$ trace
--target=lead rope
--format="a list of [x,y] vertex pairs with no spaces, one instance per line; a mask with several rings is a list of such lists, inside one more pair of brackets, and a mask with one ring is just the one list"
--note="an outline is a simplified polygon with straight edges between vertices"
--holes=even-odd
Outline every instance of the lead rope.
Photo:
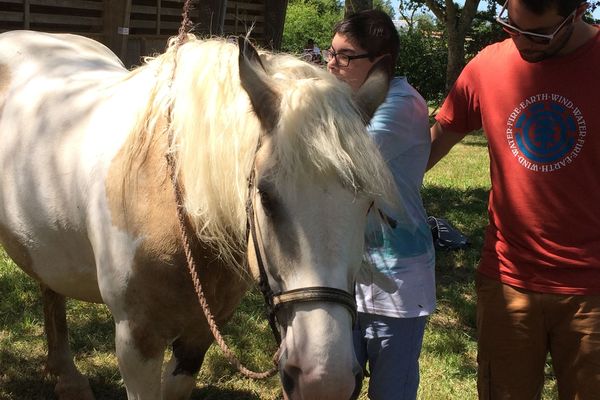
[[[169,141],[169,149],[166,155],[169,172],[174,191],[179,228],[185,255],[186,257],[188,270],[192,279],[197,297],[205,316],[210,329],[217,343],[223,352],[229,363],[245,376],[252,379],[265,379],[274,376],[277,372],[277,365],[281,350],[281,345],[273,357],[274,367],[266,372],[255,372],[245,367],[234,353],[230,349],[225,342],[219,330],[203,291],[201,283],[197,273],[197,266],[191,248],[190,241],[187,230],[187,223],[186,216],[184,212],[182,191],[177,179],[177,175],[175,162],[172,151],[173,139],[173,131],[170,129],[171,125],[172,103],[167,114],[167,123],[165,129],[168,133]],[[187,33],[192,25],[189,16],[191,0],[186,0],[183,7],[182,20],[175,46],[171,84],[174,80],[175,74],[178,48],[187,41]]]

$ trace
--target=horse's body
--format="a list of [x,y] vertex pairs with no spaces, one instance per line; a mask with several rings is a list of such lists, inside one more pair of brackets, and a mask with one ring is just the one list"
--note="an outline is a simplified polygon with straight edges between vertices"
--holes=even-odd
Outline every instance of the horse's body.
[[[17,264],[42,285],[49,350],[49,370],[59,377],[56,391],[61,399],[93,397],[85,378],[76,371],[67,344],[64,297],[107,304],[115,320],[117,356],[129,399],[187,398],[212,337],[197,301],[185,262],[176,213],[176,204],[165,156],[170,150],[177,160],[178,177],[185,194],[185,206],[194,236],[191,247],[200,267],[200,278],[216,321],[223,324],[231,315],[246,289],[246,278],[235,266],[243,265],[247,247],[246,196],[256,196],[255,213],[270,282],[276,291],[323,285],[349,291],[360,260],[365,215],[370,199],[363,193],[386,194],[388,177],[379,170],[383,164],[367,138],[359,114],[348,95],[347,88],[307,64],[295,65],[296,76],[286,76],[286,62],[276,62],[281,56],[262,56],[264,67],[241,56],[239,70],[236,46],[218,40],[203,42],[194,39],[130,73],[107,48],[86,38],[19,31],[0,34],[0,241]],[[350,398],[358,375],[351,345],[350,316],[340,304],[309,302],[287,307],[280,317],[284,353],[280,363],[286,396],[293,398]],[[174,356],[160,378],[165,346],[172,345]],[[299,124],[308,124],[312,131],[324,130],[312,143]],[[248,194],[247,180],[254,168],[257,188]]]

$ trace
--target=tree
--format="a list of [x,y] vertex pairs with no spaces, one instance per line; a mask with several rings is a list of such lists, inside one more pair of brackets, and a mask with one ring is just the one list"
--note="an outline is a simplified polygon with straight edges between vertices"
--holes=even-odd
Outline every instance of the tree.
[[313,39],[316,44],[321,48],[329,46],[332,36],[332,31],[334,24],[343,18],[343,6],[338,0],[289,0],[284,27],[282,45],[282,50],[291,53],[301,53],[308,39]]
[[359,11],[371,9],[373,8],[373,0],[346,0],[345,2],[344,15],[346,16],[350,15]]
[[389,14],[393,18],[395,15],[395,11],[393,6],[390,0],[346,0],[344,10],[344,16],[347,16],[359,11],[371,9],[378,9],[383,11]]
[[[415,29],[417,18],[421,18],[425,9],[424,5],[412,0],[399,0],[398,11],[400,15],[400,19],[407,27],[409,31],[413,31]],[[427,23],[431,21],[429,21],[422,21]]]
[[462,8],[452,1],[448,0],[415,0],[417,3],[426,5],[429,9],[444,25],[445,35],[447,39],[448,52],[446,74],[446,91],[450,88],[462,70],[465,64],[465,39],[471,27],[473,20],[476,15],[480,0],[465,0]]
[[396,74],[406,76],[408,80],[429,103],[438,105],[446,94],[445,87],[445,77],[447,58],[447,50],[446,41],[441,35],[440,27],[429,14],[422,14],[411,15],[411,23],[407,23],[404,28],[399,30],[400,40],[400,49],[396,67]]
[[373,0],[373,9],[376,9],[381,10],[385,12],[393,18],[395,17],[395,10],[391,2],[391,0]]

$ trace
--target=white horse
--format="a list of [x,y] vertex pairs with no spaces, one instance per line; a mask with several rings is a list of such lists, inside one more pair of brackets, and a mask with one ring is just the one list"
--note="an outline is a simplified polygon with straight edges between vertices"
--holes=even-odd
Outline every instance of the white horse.
[[[352,98],[349,87],[320,69],[286,55],[260,54],[244,39],[239,46],[216,39],[201,42],[190,34],[182,46],[172,42],[167,52],[128,72],[116,56],[100,43],[78,36],[15,31],[0,36],[0,242],[18,265],[42,285],[50,372],[58,377],[55,391],[60,399],[93,399],[87,379],[76,370],[68,345],[64,297],[107,304],[116,325],[116,356],[129,399],[188,399],[204,356],[213,339],[196,298],[188,271],[178,224],[176,202],[165,154],[175,158],[176,178],[183,192],[183,205],[201,281],[216,321],[223,325],[230,317],[246,289],[248,270],[259,276],[256,248],[265,266],[265,275],[273,292],[295,293],[307,287],[323,295],[285,303],[277,309],[277,324],[283,344],[279,367],[285,396],[291,399],[348,399],[357,395],[362,377],[353,352],[348,302],[363,250],[363,231],[368,208],[373,199],[391,201],[395,191],[388,170],[366,132],[364,122],[384,97],[388,87],[384,67],[374,69],[362,91]],[[173,354],[161,375],[165,347],[172,346]],[[258,233],[254,238],[246,232],[250,224]],[[252,207],[250,220],[247,214],[247,199]]]

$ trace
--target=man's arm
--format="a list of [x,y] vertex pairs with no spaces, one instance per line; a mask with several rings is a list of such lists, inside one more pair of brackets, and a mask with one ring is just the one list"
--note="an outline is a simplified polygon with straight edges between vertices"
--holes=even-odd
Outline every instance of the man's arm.
[[430,132],[432,141],[430,154],[426,170],[430,169],[448,153],[453,146],[462,140],[467,133],[461,134],[445,130],[437,121],[431,128]]

